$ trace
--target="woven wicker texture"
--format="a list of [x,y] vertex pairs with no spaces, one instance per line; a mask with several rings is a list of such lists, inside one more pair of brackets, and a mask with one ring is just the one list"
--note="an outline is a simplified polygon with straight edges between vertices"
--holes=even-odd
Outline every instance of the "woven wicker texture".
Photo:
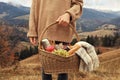
[[[52,54],[54,53],[47,52],[41,49],[41,45],[39,48],[39,52],[42,65],[43,68],[45,73],[51,74],[52,73],[69,73],[73,72],[71,73],[75,72],[74,73],[79,71],[80,58],[75,54],[71,56],[67,57],[63,57],[58,55]],[[48,28],[55,24],[58,24],[56,22],[52,24],[45,28],[42,33],[40,37],[41,40],[39,41],[41,41],[44,34],[47,30]],[[79,39],[79,38],[76,31],[74,29],[71,25],[69,25],[75,34],[77,38],[78,41]]]
[[44,70],[44,72],[49,74],[50,72],[50,74],[53,73],[65,73],[78,72],[79,70],[79,62],[80,64],[79,60],[80,61],[78,56],[76,54],[69,57],[63,57],[53,54],[52,54],[48,52],[39,50],[41,51],[39,51],[41,55],[41,60],[42,66]]

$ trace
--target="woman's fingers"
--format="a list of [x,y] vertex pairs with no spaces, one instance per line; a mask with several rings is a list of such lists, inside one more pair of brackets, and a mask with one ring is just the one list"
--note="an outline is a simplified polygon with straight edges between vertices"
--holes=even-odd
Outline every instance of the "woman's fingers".
[[64,20],[60,20],[62,21],[58,24],[64,25],[62,26],[67,26],[69,23]]
[[58,23],[59,24],[63,26],[67,26],[69,23],[70,22],[62,17],[60,17]]
[[68,25],[70,21],[70,15],[67,13],[65,13],[65,14],[61,16],[55,21],[59,22],[57,23],[63,26],[68,26]]
[[37,43],[37,38],[35,37],[30,37],[29,39],[31,43],[31,44],[36,45]]

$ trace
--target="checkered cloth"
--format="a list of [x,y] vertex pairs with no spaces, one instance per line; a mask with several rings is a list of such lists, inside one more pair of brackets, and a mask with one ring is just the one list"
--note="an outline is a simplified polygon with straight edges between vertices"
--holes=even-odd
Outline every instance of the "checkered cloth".
[[77,44],[81,46],[81,48],[76,51],[76,55],[77,53],[78,57],[79,55],[82,60],[80,62],[79,71],[89,71],[87,72],[95,70],[98,66],[99,68],[99,60],[95,50],[94,46],[93,46],[90,44],[84,41],[80,41],[75,44]]

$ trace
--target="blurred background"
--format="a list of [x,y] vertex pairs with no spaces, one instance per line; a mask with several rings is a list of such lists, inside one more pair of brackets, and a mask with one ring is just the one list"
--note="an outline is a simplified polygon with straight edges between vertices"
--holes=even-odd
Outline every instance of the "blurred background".
[[[38,54],[38,51],[37,46],[34,46],[30,44],[28,39],[26,35],[27,35],[29,18],[30,9],[32,1],[33,0],[0,0],[0,80],[28,80],[36,80],[41,77],[38,75],[40,74],[38,66],[40,66],[36,59]],[[120,63],[119,65],[120,57],[120,0],[84,0],[84,4],[83,13],[81,17],[77,20],[77,24],[76,29],[78,33],[78,34],[81,38],[81,40],[86,41],[95,46],[96,51],[99,56],[100,54],[100,59],[102,63],[100,69],[99,69],[91,74],[75,74],[78,78],[75,80],[80,80],[78,79],[85,80],[114,80],[119,80],[120,78],[120,77],[118,77],[120,74],[118,71],[120,70]],[[73,39],[72,44],[76,43],[76,39]],[[23,76],[18,74],[26,74]],[[31,68],[27,71],[25,71],[29,68]],[[71,76],[70,80],[73,80]],[[16,76],[13,75],[16,74]],[[30,75],[28,76],[25,75]],[[37,75],[35,76],[32,75]]]

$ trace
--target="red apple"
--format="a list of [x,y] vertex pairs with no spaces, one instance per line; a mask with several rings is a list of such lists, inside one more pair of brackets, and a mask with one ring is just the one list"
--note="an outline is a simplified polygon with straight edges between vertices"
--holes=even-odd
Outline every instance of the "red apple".
[[51,45],[51,46],[46,47],[46,51],[51,52],[55,49],[54,46]]

